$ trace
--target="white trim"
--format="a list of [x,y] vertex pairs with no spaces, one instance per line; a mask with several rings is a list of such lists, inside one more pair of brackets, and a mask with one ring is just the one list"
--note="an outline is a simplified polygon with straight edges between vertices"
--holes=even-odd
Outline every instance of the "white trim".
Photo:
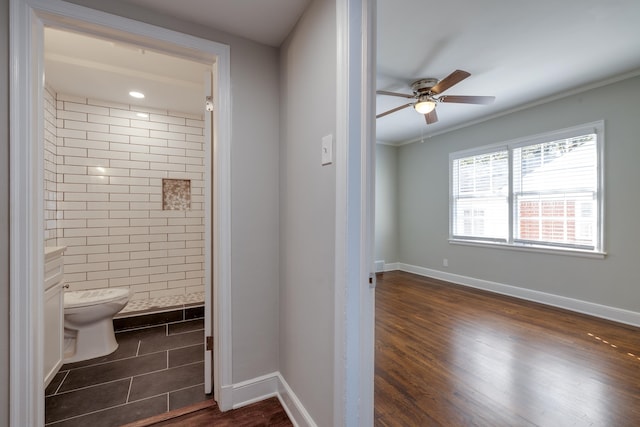
[[[604,248],[604,200],[605,196],[604,177],[604,159],[605,129],[604,120],[598,120],[565,128],[549,131],[449,153],[449,243],[483,246],[553,254],[559,254],[588,257],[603,259],[606,255]],[[596,182],[597,206],[596,234],[593,250],[559,244],[555,245],[550,242],[544,242],[527,244],[515,241],[516,230],[514,198],[516,191],[514,168],[515,156],[514,152],[521,148],[549,142],[581,137],[592,133],[596,135],[595,149],[596,153],[596,170],[597,178]],[[508,199],[506,203],[508,208],[508,232],[506,238],[480,238],[474,239],[462,235],[454,237],[454,229],[456,222],[456,214],[454,190],[453,184],[460,172],[453,166],[457,160],[499,152],[506,152],[507,156],[508,180]]]
[[224,395],[223,388],[232,381],[230,275],[230,147],[231,105],[230,48],[226,45],[57,0],[11,0],[10,7],[10,149],[12,167],[10,171],[10,233],[11,237],[10,280],[10,426],[15,427],[44,425],[44,409],[42,373],[42,335],[43,227],[42,190],[43,184],[38,132],[42,131],[42,97],[35,92],[42,82],[32,83],[32,72],[39,73],[37,69],[42,24],[73,29],[153,47],[167,53],[210,63],[215,59],[217,81],[215,97],[216,111],[214,115],[214,201],[213,205],[214,263],[214,312],[218,333],[214,348],[214,394],[222,410],[231,409],[231,398]]
[[445,272],[407,264],[399,263],[399,270],[419,275],[438,279],[461,285],[475,288],[539,303],[597,317],[634,326],[640,326],[640,313],[580,300],[514,286]]
[[495,114],[447,128],[441,130],[433,133],[399,143],[387,143],[398,147],[420,142],[424,142],[424,138],[430,138],[482,123],[514,113],[542,105],[571,96],[590,91],[612,84],[639,76],[640,70],[635,70],[630,72],[608,78],[589,84],[565,91],[525,104]]
[[279,384],[279,373],[276,372],[235,384],[231,387],[233,398],[232,408],[235,409],[257,402],[261,401],[278,394]]
[[[210,255],[204,257],[204,281],[205,293],[204,316],[204,337],[213,336],[212,303],[213,297],[212,275],[213,254],[209,252],[205,251],[205,255]],[[204,152],[205,176],[211,178],[213,158],[213,114],[205,108],[203,108],[204,124]],[[213,196],[211,179],[204,178],[204,185],[205,201],[204,203],[205,213],[204,217],[210,219],[204,221],[204,248],[212,248],[212,233],[213,221],[212,210]],[[206,344],[204,347],[204,391],[207,395],[213,392],[213,349],[207,350]],[[213,96],[213,70],[211,69],[204,72],[204,78],[205,97]],[[204,107],[206,101],[202,100]]]
[[600,143],[600,139],[604,140],[604,120],[597,120],[589,122],[558,129],[551,130],[530,135],[524,136],[465,149],[449,153],[449,161],[462,158],[490,153],[497,151],[507,150],[531,145],[571,138],[584,135],[595,132],[598,136],[598,143]]
[[376,157],[376,94],[377,34],[377,1],[365,0],[362,4],[359,16],[361,24],[361,34],[352,34],[352,37],[359,37],[362,53],[360,68],[360,117],[361,139],[360,160],[362,165],[361,180],[362,193],[361,204],[361,237],[360,248],[361,252],[360,263],[361,274],[360,296],[361,312],[359,318],[360,344],[358,365],[361,371],[359,389],[359,425],[364,426],[374,425],[375,342],[375,294],[376,278],[374,265],[375,253],[375,213]]
[[[11,427],[39,426],[44,424],[43,339],[44,322],[43,317],[44,249],[43,236],[43,168],[39,167],[43,154],[38,148],[38,139],[42,132],[42,98],[38,88],[37,76],[43,69],[36,67],[42,55],[42,43],[37,43],[39,34],[41,40],[42,26],[33,16],[30,8],[21,0],[11,0],[10,5],[10,106],[10,173],[9,177],[10,199],[10,252],[9,361],[9,422]],[[32,126],[39,122],[41,126]],[[35,105],[30,101],[35,98]]]
[[393,147],[397,147],[399,146],[395,144],[382,141],[376,141],[377,146],[378,145],[381,145]]
[[226,386],[226,395],[233,396],[231,404],[234,410],[266,399],[275,396],[277,396],[289,418],[296,427],[316,427],[317,425],[311,416],[285,380],[279,372],[276,372],[228,386]]
[[317,425],[311,416],[280,373],[278,373],[279,386],[278,391],[278,397],[282,405],[293,424],[297,427],[316,427]]
[[210,64],[212,55],[224,55],[224,50],[229,50],[227,45],[189,35],[124,17],[115,15],[59,0],[17,0],[28,4],[42,21],[54,23],[56,27],[87,33],[113,40],[131,43],[155,49],[164,53]]
[[347,0],[336,0],[337,40],[337,88],[335,156],[336,180],[335,235],[335,245],[334,264],[335,268],[334,299],[334,387],[333,398],[334,414],[334,426],[342,425],[346,408],[345,395],[346,373],[346,328],[347,316],[345,307],[347,298],[346,294],[347,282],[346,272],[347,268],[347,223],[346,219],[347,203],[347,135],[348,131],[346,90],[348,78],[344,70],[348,61],[347,36]]
[[476,241],[450,238],[448,242],[453,245],[471,246],[505,250],[514,251],[542,253],[553,255],[561,255],[587,258],[598,259],[604,259],[608,253],[604,252],[581,250],[565,248],[561,248],[530,246],[497,242]]
[[213,218],[213,292],[214,341],[214,394],[222,411],[231,409],[222,390],[225,385],[232,383],[232,339],[231,286],[231,128],[232,124],[231,117],[232,106],[231,97],[231,70],[230,47],[226,45],[219,45],[225,47],[218,53],[213,75],[214,102],[213,125],[214,132],[213,151],[213,204],[212,208]]
[[394,263],[386,263],[385,262],[383,271],[386,272],[395,271],[400,269],[400,263],[396,262]]
[[371,0],[336,0],[337,39],[336,173],[335,243],[334,334],[334,366],[333,425],[365,426],[373,425],[374,338],[374,291],[369,285],[369,274],[373,272],[373,184],[375,141],[374,118],[375,26],[375,2]]

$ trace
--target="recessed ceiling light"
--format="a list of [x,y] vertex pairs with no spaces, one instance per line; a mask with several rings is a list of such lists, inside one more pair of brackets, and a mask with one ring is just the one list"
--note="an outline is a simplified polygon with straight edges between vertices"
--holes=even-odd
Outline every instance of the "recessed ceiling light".
[[146,96],[143,93],[135,91],[130,91],[129,94],[132,97],[140,99],[144,98]]

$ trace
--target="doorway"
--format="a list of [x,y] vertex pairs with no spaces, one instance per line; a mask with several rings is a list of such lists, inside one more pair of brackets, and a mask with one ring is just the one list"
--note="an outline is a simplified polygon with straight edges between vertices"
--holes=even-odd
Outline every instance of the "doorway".
[[[113,420],[115,424],[137,419],[138,414],[154,415],[204,400],[204,358],[211,353],[204,351],[204,306],[212,303],[204,298],[206,259],[211,257],[204,240],[204,224],[212,219],[205,217],[204,200],[205,174],[205,132],[211,124],[204,102],[212,65],[167,55],[119,42],[49,27],[44,28],[44,76],[45,247],[64,247],[65,283],[69,291],[103,288],[128,288],[130,301],[115,317],[116,339],[120,345],[114,353],[78,363],[65,363],[45,390],[45,423],[72,418],[77,422],[91,423],[87,417]],[[65,340],[65,359],[73,354],[73,339]],[[129,94],[131,89],[139,91],[140,99]],[[104,402],[88,396],[109,396]],[[116,390],[119,382],[130,385]],[[56,354],[45,347],[45,354]]]
[[[139,46],[172,55],[212,64],[214,94],[213,101],[217,108],[209,117],[215,129],[206,143],[204,196],[205,220],[205,299],[210,309],[206,311],[205,327],[208,335],[217,335],[216,346],[207,352],[208,373],[205,377],[205,391],[212,392],[219,402],[221,387],[230,383],[230,347],[228,262],[230,237],[228,224],[229,182],[229,50],[228,46],[68,4],[29,5],[21,0],[12,3],[12,21],[17,24],[11,28],[12,50],[19,53],[14,55],[14,68],[23,72],[13,76],[12,93],[12,162],[16,167],[11,171],[12,216],[11,307],[11,364],[10,391],[12,409],[11,425],[42,425],[44,420],[43,383],[43,296],[40,290],[43,279],[44,227],[42,151],[43,129],[43,27],[62,28]],[[221,307],[211,307],[213,301]],[[220,348],[226,349],[219,357]]]

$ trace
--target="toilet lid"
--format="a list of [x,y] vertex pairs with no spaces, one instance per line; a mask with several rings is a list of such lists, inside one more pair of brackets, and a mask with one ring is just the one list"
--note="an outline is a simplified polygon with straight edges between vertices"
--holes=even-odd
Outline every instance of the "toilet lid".
[[66,291],[64,294],[64,307],[69,308],[93,305],[109,302],[129,296],[129,290],[126,288],[106,288],[102,289],[85,290],[75,291]]

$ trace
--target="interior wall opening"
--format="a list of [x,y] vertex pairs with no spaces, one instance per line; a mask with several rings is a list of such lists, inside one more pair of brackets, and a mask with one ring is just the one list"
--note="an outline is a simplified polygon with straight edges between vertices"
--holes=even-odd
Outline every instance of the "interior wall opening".
[[[109,364],[136,363],[137,358],[162,357],[158,352],[165,351],[167,363],[153,369],[165,371],[162,377],[182,375],[189,370],[190,382],[160,390],[139,392],[136,398],[135,380],[142,384],[148,368],[130,372],[132,382],[124,404],[117,411],[138,410],[144,402],[153,416],[159,410],[170,410],[207,398],[204,393],[206,374],[203,370],[205,304],[210,311],[210,300],[206,298],[208,251],[205,236],[206,225],[211,223],[211,210],[206,208],[206,190],[211,184],[207,167],[209,153],[204,106],[205,79],[211,77],[211,65],[168,55],[134,45],[48,27],[44,31],[43,149],[44,153],[44,248],[64,247],[64,279],[67,292],[121,288],[129,290],[129,302],[113,319],[120,348],[106,357],[63,366],[46,390],[45,423],[87,415],[59,411],[60,404],[73,389],[106,387],[100,380],[72,385],[69,379],[79,370],[100,372],[111,369]],[[140,339],[135,354],[127,352],[129,337],[137,332],[145,337],[157,328],[166,328],[157,338]],[[109,418],[114,406],[106,402],[104,407],[91,409]],[[165,332],[168,341],[157,348],[148,343],[162,339]],[[166,394],[164,407],[155,402],[158,393]],[[128,94],[134,90],[144,93],[144,98],[134,98]],[[64,341],[69,354],[71,340]]]

